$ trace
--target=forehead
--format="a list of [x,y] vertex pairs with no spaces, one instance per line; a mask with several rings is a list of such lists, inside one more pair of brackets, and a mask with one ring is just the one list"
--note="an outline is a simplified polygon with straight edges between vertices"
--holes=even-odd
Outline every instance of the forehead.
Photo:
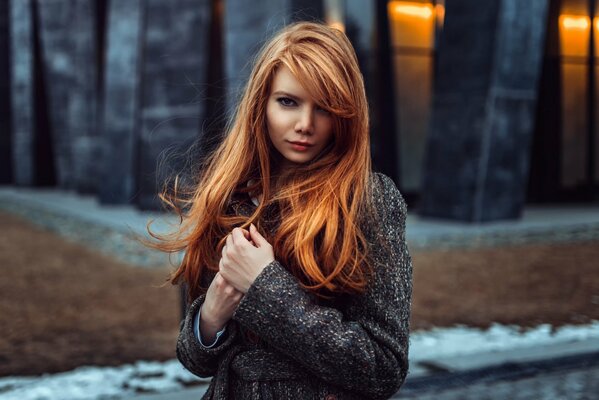
[[308,92],[301,84],[297,79],[292,73],[287,66],[281,65],[275,73],[271,87],[271,94],[278,91],[283,91],[298,97],[305,98],[309,98],[311,97]]

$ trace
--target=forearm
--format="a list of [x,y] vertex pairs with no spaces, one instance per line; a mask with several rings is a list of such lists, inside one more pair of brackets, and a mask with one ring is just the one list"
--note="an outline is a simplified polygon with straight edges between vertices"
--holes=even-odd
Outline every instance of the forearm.
[[180,331],[177,341],[176,348],[177,359],[191,372],[200,377],[208,377],[213,376],[216,371],[219,359],[224,352],[231,347],[238,338],[238,331],[235,326],[234,321],[229,321],[226,326],[226,331],[224,339],[218,346],[212,347],[206,347],[201,344],[194,333],[194,320],[196,315],[204,301],[206,295],[202,295],[189,306],[185,319],[181,322]]

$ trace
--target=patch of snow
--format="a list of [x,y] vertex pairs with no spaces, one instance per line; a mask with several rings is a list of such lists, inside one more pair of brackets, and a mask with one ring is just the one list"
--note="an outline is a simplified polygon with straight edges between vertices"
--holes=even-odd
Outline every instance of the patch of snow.
[[511,350],[520,348],[535,347],[552,344],[565,344],[569,342],[595,338],[599,338],[599,321],[593,321],[590,325],[566,326],[554,330],[550,324],[543,324],[522,333],[520,326],[509,326],[493,323],[489,329],[484,330],[462,326],[451,328],[435,328],[431,330],[412,332],[410,336],[410,359],[415,361],[440,357],[456,356],[493,351]]
[[45,374],[39,377],[16,377],[0,378],[0,400],[85,400],[116,399],[144,392],[162,393],[182,390],[191,385],[210,381],[205,379],[201,379],[192,374],[181,365],[177,359],[165,362],[147,361],[139,361],[132,365],[128,364],[118,367],[101,367],[83,366],[71,371],[54,374]]
[[[72,371],[54,374],[46,374],[39,377],[12,377],[0,378],[0,400],[98,400],[128,398],[139,393],[165,393],[179,391],[193,385],[208,383],[210,379],[200,379],[185,369],[178,360],[174,359],[166,362],[142,361],[117,367],[80,367]],[[484,330],[460,326],[452,328],[436,328],[431,330],[412,332],[410,338],[410,360],[415,361],[442,357],[474,354],[483,352],[509,350],[553,344],[566,344],[575,341],[599,338],[599,321],[594,321],[590,325],[561,327],[554,331],[550,325],[541,325],[524,333],[519,326],[492,325],[488,330]]]

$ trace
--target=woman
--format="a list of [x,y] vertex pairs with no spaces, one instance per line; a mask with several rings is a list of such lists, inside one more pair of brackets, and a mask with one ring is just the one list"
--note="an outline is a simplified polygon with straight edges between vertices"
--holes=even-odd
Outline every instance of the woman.
[[287,26],[266,44],[256,60],[247,85],[223,142],[205,162],[199,179],[189,190],[182,192],[175,181],[174,191],[162,193],[161,198],[180,213],[182,223],[176,232],[168,236],[152,235],[162,242],[154,246],[170,252],[185,250],[184,260],[169,279],[174,284],[183,280],[188,286],[188,310],[181,326],[176,348],[177,357],[186,368],[199,377],[214,377],[203,399],[381,399],[391,397],[404,382],[408,368],[408,340],[413,268],[405,239],[406,204],[393,182],[385,175],[371,171],[367,100],[355,53],[345,34],[323,24],[302,22]]

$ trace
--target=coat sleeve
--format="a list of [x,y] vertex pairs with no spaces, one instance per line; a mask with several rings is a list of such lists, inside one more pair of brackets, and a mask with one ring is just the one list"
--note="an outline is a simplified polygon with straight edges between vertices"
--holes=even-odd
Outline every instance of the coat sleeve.
[[[375,273],[365,293],[358,296],[353,296],[343,313],[335,308],[317,305],[312,294],[301,288],[294,276],[290,273],[276,260],[267,265],[250,287],[233,316],[237,321],[255,332],[270,345],[298,362],[308,371],[323,380],[344,389],[358,392],[369,398],[379,399],[388,398],[394,394],[404,382],[408,369],[409,324],[412,286],[412,264],[405,239],[406,204],[392,180],[381,174],[382,192],[376,201],[382,221],[372,245]],[[387,245],[375,244],[386,241]]]
[[204,347],[198,340],[194,331],[194,319],[205,299],[205,294],[202,294],[192,302],[187,309],[185,318],[180,322],[180,330],[177,341],[176,348],[176,353],[177,357],[184,367],[197,376],[205,378],[213,376],[216,372],[218,365],[219,358],[230,348],[234,345],[238,338],[239,333],[232,319],[228,321],[223,336],[219,338],[219,343],[213,347]]

